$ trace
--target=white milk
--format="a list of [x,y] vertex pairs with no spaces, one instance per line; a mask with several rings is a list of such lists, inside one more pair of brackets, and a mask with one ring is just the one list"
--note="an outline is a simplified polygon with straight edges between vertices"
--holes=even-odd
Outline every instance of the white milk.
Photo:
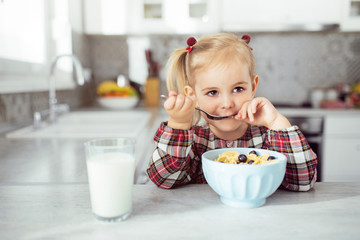
[[135,161],[134,156],[124,153],[105,153],[105,154],[94,156],[87,160],[87,165],[91,200],[93,212],[98,216],[108,218],[120,216],[131,211],[132,205],[132,190],[134,178]]

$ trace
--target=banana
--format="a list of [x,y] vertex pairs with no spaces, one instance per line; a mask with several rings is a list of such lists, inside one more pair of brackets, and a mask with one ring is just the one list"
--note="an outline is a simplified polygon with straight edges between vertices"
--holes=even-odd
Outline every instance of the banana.
[[126,97],[137,96],[137,93],[134,88],[130,87],[132,86],[119,87],[116,82],[112,81],[103,81],[97,88],[97,94],[98,96],[113,97],[117,96],[118,97]]

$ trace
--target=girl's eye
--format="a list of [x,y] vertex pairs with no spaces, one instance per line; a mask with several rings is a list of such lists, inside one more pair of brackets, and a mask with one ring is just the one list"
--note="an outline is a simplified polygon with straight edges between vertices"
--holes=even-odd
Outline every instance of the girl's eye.
[[215,90],[211,90],[213,91],[210,91],[206,94],[209,96],[215,96],[218,92]]
[[234,93],[240,92],[244,90],[244,88],[242,87],[235,87],[233,90]]

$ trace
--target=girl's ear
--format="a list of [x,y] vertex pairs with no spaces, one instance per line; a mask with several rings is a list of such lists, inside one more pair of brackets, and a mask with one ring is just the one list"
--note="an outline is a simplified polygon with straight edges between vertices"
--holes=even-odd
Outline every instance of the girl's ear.
[[257,75],[256,74],[252,80],[251,85],[252,83],[252,94],[254,97],[257,89],[257,88],[259,80],[259,76]]
[[194,100],[196,99],[195,92],[192,87],[191,87],[188,85],[187,84],[184,88],[184,91],[185,95],[189,97],[193,100]]

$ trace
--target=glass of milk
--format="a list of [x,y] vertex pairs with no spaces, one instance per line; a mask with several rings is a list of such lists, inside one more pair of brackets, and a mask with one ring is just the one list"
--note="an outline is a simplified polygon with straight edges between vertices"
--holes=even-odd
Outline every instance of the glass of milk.
[[87,168],[92,211],[99,220],[108,221],[121,221],[126,219],[130,216],[132,209],[132,193],[134,181],[135,164],[134,149],[135,140],[127,138],[107,138],[105,139],[96,139],[86,142],[85,143],[86,162]]

